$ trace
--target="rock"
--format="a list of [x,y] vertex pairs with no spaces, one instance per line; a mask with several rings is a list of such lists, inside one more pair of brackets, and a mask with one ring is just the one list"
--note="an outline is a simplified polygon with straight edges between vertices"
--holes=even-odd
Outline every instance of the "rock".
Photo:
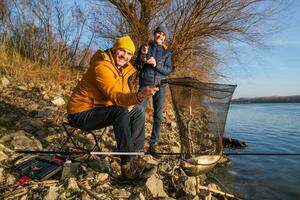
[[111,169],[115,171],[121,171],[121,167],[119,163],[120,162],[118,162],[115,160],[113,160],[110,164]]
[[143,157],[143,158],[146,162],[151,164],[158,165],[159,164],[158,161],[153,158],[154,157],[150,155],[146,155],[144,156]]
[[80,198],[82,200],[90,200],[90,198],[88,194],[84,191],[81,195]]
[[1,86],[3,87],[7,87],[10,83],[10,82],[6,77],[2,77],[4,78],[1,78]]
[[79,188],[75,178],[71,177],[72,178],[67,179],[67,184],[66,188],[70,190],[77,191],[79,190]]
[[16,179],[13,175],[9,174],[7,174],[6,185],[11,185],[15,184],[16,180]]
[[177,126],[176,123],[177,122],[171,121],[167,123],[167,126],[171,129],[173,130],[176,129]]
[[24,149],[29,150],[42,150],[42,144],[36,139],[32,137],[33,138],[31,138],[24,136],[15,136],[11,142],[11,146],[16,150]]
[[65,104],[65,102],[63,98],[61,97],[55,97],[54,100],[51,101],[54,105],[61,106]]
[[47,200],[56,200],[58,197],[58,188],[55,186],[50,186],[47,192],[47,195],[42,199]]
[[18,127],[23,130],[24,130],[29,133],[32,133],[43,128],[44,126],[44,124],[41,119],[36,119],[29,117],[22,117],[18,122],[16,125]]
[[129,200],[145,200],[145,199],[144,195],[140,192],[135,194],[134,194],[129,197]]
[[45,117],[45,118],[54,116],[58,109],[57,107],[50,106],[46,107],[42,108],[43,109],[39,111],[35,117],[37,117],[41,118]]
[[99,182],[103,182],[107,180],[109,176],[107,173],[100,173],[96,175],[96,180]]
[[102,159],[99,159],[95,160],[88,162],[88,166],[94,170],[100,172],[98,171],[103,172],[109,172],[110,169],[106,160]]
[[0,162],[8,159],[8,156],[2,151],[0,151]]
[[182,192],[185,195],[191,196],[195,196],[197,194],[196,185],[197,184],[196,179],[195,177],[182,176],[180,177],[179,178],[177,182],[178,190]]
[[146,186],[150,192],[151,194],[154,198],[159,197],[168,197],[168,196],[164,190],[163,186],[163,182],[156,176],[158,175],[154,175],[149,178],[148,179],[146,182]]
[[106,183],[103,184],[102,182],[102,184],[98,186],[93,190],[97,193],[105,193],[110,192],[110,191],[112,188],[112,186]]
[[44,94],[43,97],[44,100],[49,100],[51,98],[47,95],[49,94]]
[[29,109],[27,110],[35,111],[33,110],[38,110],[40,106],[39,104],[33,103],[27,107]]
[[47,134],[48,133],[48,129],[45,127],[41,128],[41,129],[36,131],[36,132],[33,133],[36,137],[40,139],[44,138]]
[[17,86],[18,89],[22,91],[27,91],[29,89],[25,86]]
[[21,149],[32,150],[42,150],[42,145],[40,141],[36,139],[32,136],[26,133],[26,132],[22,130],[20,131],[3,136],[0,140],[0,143],[6,144],[6,146],[12,146],[13,149],[17,150]]
[[0,168],[0,185],[4,185],[5,180],[4,177],[5,176],[4,172],[4,168]]
[[177,146],[174,146],[170,147],[170,152],[173,153],[180,153],[181,152],[181,148]]
[[28,198],[27,194],[22,196],[21,197],[19,200],[27,200]]
[[131,193],[127,191],[124,189],[114,189],[112,192],[112,196],[113,194],[114,198],[120,199],[122,198],[124,199],[128,199],[131,194]]
[[10,125],[12,125],[16,123],[16,122],[19,118],[20,117],[16,114],[12,113],[3,113],[1,117],[1,124]]

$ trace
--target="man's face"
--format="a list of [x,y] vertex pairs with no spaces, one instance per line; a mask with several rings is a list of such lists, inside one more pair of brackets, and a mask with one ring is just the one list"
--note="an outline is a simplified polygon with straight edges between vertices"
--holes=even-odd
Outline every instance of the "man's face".
[[159,45],[162,45],[164,42],[166,38],[166,35],[162,32],[157,32],[154,34],[154,38],[155,42]]
[[131,59],[133,55],[132,55],[131,51],[127,50],[128,49],[119,48],[114,51],[114,60],[117,66],[121,67],[128,63]]

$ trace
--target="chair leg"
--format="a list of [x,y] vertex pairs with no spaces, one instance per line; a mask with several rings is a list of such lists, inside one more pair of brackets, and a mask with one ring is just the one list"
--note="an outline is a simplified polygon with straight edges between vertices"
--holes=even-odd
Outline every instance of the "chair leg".
[[97,147],[100,152],[101,150],[101,149],[96,136],[93,132],[90,132],[90,135],[91,133],[94,139],[95,143],[94,149],[93,147],[92,151],[95,151],[93,150]]
[[66,145],[69,140],[71,140],[71,142],[75,148],[86,152],[90,152],[95,150],[97,147],[100,152],[101,149],[99,143],[95,134],[91,131],[86,131],[82,130],[80,131],[84,134],[81,135],[86,135],[91,134],[93,137],[95,144],[92,149],[86,149],[78,145],[78,144],[75,140],[77,139],[74,139],[74,132],[75,132],[77,128],[72,127],[72,128],[71,132],[67,127],[67,126],[71,126],[67,123],[63,123],[63,127],[67,135],[67,139],[66,140],[61,147],[60,150]]

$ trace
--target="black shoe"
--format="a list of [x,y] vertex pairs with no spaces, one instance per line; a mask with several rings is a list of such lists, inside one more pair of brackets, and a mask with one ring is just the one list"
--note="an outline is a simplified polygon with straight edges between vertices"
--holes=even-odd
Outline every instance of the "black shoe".
[[158,144],[156,143],[150,143],[150,145],[148,151],[152,156],[158,159],[162,157],[161,156],[159,153]]
[[127,179],[135,179],[139,178],[144,179],[148,178],[157,172],[157,166],[153,164],[147,163],[146,161],[139,157],[136,157],[138,158],[132,160],[127,163],[122,165],[121,167],[122,177],[126,178]]

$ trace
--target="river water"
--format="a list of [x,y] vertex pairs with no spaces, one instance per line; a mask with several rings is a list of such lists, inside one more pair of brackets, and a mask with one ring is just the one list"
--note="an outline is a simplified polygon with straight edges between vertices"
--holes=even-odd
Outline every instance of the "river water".
[[[230,137],[244,141],[250,146],[243,150],[229,150],[231,152],[272,153],[300,153],[300,103],[287,104],[273,103],[268,104],[232,104],[229,111],[224,136]],[[230,156],[231,164],[225,167],[217,168],[217,176],[226,187],[233,193],[246,199],[261,200],[269,199],[272,200],[291,200],[300,199],[300,156]]]

